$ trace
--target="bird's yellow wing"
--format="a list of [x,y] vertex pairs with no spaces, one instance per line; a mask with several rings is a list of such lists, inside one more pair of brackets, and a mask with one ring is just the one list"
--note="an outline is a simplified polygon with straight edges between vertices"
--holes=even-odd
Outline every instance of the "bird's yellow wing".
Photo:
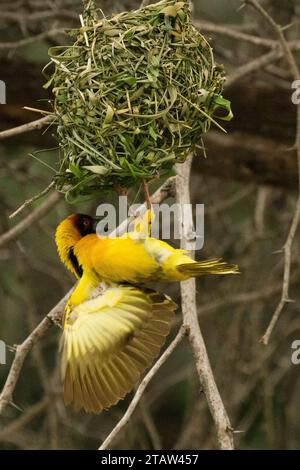
[[151,364],[153,360],[157,355],[169,332],[171,319],[176,308],[176,304],[166,296],[152,291],[145,291],[129,286],[116,286],[105,288],[104,292],[92,299],[84,302],[67,314],[62,341],[61,371],[64,384],[64,399],[66,404],[72,404],[76,411],[82,408],[89,412],[100,412],[116,403],[130,391],[138,381],[140,376]]

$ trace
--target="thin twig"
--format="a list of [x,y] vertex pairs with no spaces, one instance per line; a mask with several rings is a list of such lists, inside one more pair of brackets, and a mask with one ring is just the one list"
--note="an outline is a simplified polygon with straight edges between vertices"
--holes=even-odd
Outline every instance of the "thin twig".
[[299,70],[297,64],[291,51],[291,49],[284,35],[282,27],[276,23],[266,10],[261,6],[257,0],[245,0],[245,3],[250,5],[260,13],[265,19],[269,24],[274,31],[282,48],[284,56],[288,63],[290,69],[295,80],[299,78]]
[[42,204],[35,209],[26,217],[22,221],[12,228],[0,236],[0,247],[1,247],[10,242],[15,240],[17,238],[29,228],[31,227],[34,222],[38,221],[41,217],[46,215],[52,208],[52,207],[56,205],[61,198],[61,193],[55,192],[48,197]]
[[[181,282],[181,304],[184,323],[189,333],[189,340],[193,353],[196,367],[201,385],[205,394],[210,411],[216,427],[219,448],[225,450],[234,450],[233,435],[233,431],[224,405],[215,381],[198,320],[196,300],[196,287],[195,278]],[[177,165],[177,175],[176,188],[177,202],[182,208],[185,205],[190,205],[190,175],[192,160],[191,154],[183,165]],[[189,249],[195,237],[193,224],[192,213],[185,212],[185,216],[183,216],[179,210],[180,216],[181,230],[181,247],[184,249]]]
[[78,20],[78,14],[69,10],[65,9],[58,9],[56,10],[51,10],[39,11],[27,14],[7,11],[1,11],[1,19],[7,21],[7,22],[20,23],[22,22],[26,24],[33,23],[39,23],[45,20],[54,19],[58,19],[62,18],[63,19]]
[[[300,195],[299,193],[296,203],[296,209],[294,213],[286,241],[283,248],[284,258],[284,267],[282,287],[281,296],[280,300],[274,312],[270,322],[264,334],[260,340],[262,344],[267,345],[274,328],[284,307],[285,307],[286,303],[292,302],[289,296],[289,292],[291,272],[291,267],[292,247],[294,239],[297,229],[299,225],[300,217]],[[299,149],[299,161],[300,159],[300,147]],[[300,118],[300,112],[299,114],[299,120]]]
[[[260,290],[256,290],[247,292],[243,292],[223,298],[212,300],[204,304],[198,306],[197,310],[197,314],[200,319],[212,313],[216,314],[218,310],[222,309],[223,311],[226,307],[233,306],[243,305],[248,305],[262,301],[267,300],[272,297],[273,298],[275,294],[280,293],[282,288],[282,283],[278,283],[273,285],[267,286]],[[176,316],[173,322],[173,327],[177,327],[180,322],[180,317]],[[293,274],[295,284],[295,279],[298,279],[298,272]]]
[[[290,302],[289,289],[291,272],[292,250],[295,235],[299,225],[300,219],[300,105],[299,103],[297,113],[297,124],[295,146],[297,152],[298,168],[298,195],[295,209],[287,237],[283,248],[284,258],[284,267],[282,287],[281,297],[269,324],[265,332],[260,341],[265,345],[267,345],[273,330],[286,303]],[[257,0],[245,0],[245,3],[251,6],[262,15],[272,28],[277,37],[283,53],[283,56],[286,61],[294,80],[300,80],[300,71],[280,25],[278,25],[265,9],[259,4]]]
[[143,179],[142,180],[143,189],[144,193],[145,199],[147,205],[147,209],[151,209],[151,203],[149,189],[148,182]]
[[[150,196],[150,204],[158,204],[162,202],[169,197],[174,197],[175,193],[175,177],[171,177],[162,184],[162,185],[154,194]],[[128,229],[128,225],[138,218],[142,214],[143,214],[147,207],[147,202],[145,202],[142,204],[125,220],[110,234],[110,237],[117,236],[121,236]]]
[[[248,34],[226,26],[205,21],[197,21],[197,20],[192,23],[203,32],[209,32],[218,34],[233,38],[239,41],[249,42],[250,43],[260,47],[273,48],[278,47],[278,41],[270,39]],[[298,40],[288,42],[289,47],[292,49],[300,49],[300,41]]]
[[46,39],[50,39],[58,35],[59,34],[66,34],[66,32],[65,28],[56,28],[58,29],[54,29],[47,31],[43,32],[35,36],[30,37],[22,39],[18,41],[12,42],[6,42],[0,43],[0,50],[12,49],[16,49],[38,41],[41,41]]
[[28,408],[24,413],[9,424],[0,430],[0,440],[2,441],[6,439],[10,435],[11,435],[27,424],[33,419],[45,410],[53,397],[45,396],[38,402]]
[[47,115],[47,116],[31,122],[0,132],[0,140],[16,136],[17,135],[31,131],[40,129],[44,127],[46,125],[53,122],[55,118],[51,115]]
[[252,185],[246,185],[246,186],[241,189],[242,190],[237,191],[230,196],[226,199],[222,201],[219,202],[211,207],[210,207],[205,211],[206,215],[212,215],[216,213],[221,212],[230,208],[242,199],[250,195],[254,190],[254,186]]
[[282,51],[278,50],[272,50],[272,51],[258,57],[250,61],[236,69],[228,78],[225,83],[225,87],[228,88],[234,84],[242,78],[264,68],[268,65],[280,59],[283,55]]
[[179,330],[174,340],[170,344],[151,369],[146,375],[141,382],[127,410],[121,419],[114,428],[99,448],[99,450],[104,450],[109,448],[116,437],[123,429],[129,421],[138,404],[146,389],[149,383],[177,346],[180,343],[186,332],[185,327],[182,326]]
[[140,402],[140,410],[142,418],[149,435],[154,450],[160,450],[162,449],[162,445],[159,433],[156,427],[155,423],[147,405],[144,399],[143,401],[143,398]]
[[70,294],[70,291],[48,314],[38,325],[23,342],[22,344],[18,345],[17,350],[6,381],[0,396],[0,415],[2,413],[8,404],[12,403],[12,396],[26,357],[29,352],[36,343],[42,338],[43,338],[53,324],[60,319]]
[[255,229],[259,236],[260,236],[264,233],[265,227],[265,213],[268,197],[270,193],[270,188],[266,186],[262,186],[258,188],[254,217],[254,221]]
[[14,218],[16,216],[21,212],[27,207],[32,204],[36,201],[44,196],[49,193],[49,192],[54,186],[54,181],[52,181],[46,188],[31,198],[27,200],[11,214],[9,216],[10,219]]

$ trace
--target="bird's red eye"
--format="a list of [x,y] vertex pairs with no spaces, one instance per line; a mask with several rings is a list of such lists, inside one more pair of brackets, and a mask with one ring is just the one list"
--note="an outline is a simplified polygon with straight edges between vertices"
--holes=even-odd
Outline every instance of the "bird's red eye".
[[90,220],[88,219],[84,219],[83,224],[85,228],[88,228],[90,225]]

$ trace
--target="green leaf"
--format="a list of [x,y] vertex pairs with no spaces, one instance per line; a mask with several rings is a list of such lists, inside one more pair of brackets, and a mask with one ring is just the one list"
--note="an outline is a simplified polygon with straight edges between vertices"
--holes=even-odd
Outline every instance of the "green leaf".
[[213,101],[214,109],[213,107],[214,112],[219,109],[225,110],[228,113],[224,116],[214,116],[220,119],[226,121],[230,121],[233,117],[233,113],[231,109],[231,102],[220,95],[216,95],[213,97]]
[[67,100],[67,95],[63,94],[58,94],[60,95],[57,95],[56,99],[61,103],[65,103]]
[[87,169],[93,173],[100,175],[104,175],[107,174],[108,170],[105,166],[97,165],[86,165],[88,166],[83,166],[83,168]]
[[120,80],[120,81],[125,83],[129,85],[129,86],[133,86],[135,85],[137,81],[135,77],[125,77]]
[[104,119],[104,124],[109,124],[112,120],[114,115],[114,111],[112,107],[108,104],[107,105],[106,115]]
[[152,137],[155,142],[159,136],[155,131],[153,127],[151,125],[149,128],[149,133],[151,137]]
[[75,164],[71,162],[70,162],[69,166],[69,170],[78,178],[81,178],[82,176],[82,172],[79,167]]
[[183,2],[178,2],[174,5],[171,5],[166,7],[161,10],[160,9],[160,13],[165,15],[168,16],[176,17],[178,12],[182,9],[185,3]]
[[53,81],[54,77],[53,75],[43,86],[44,89],[48,89],[51,85]]

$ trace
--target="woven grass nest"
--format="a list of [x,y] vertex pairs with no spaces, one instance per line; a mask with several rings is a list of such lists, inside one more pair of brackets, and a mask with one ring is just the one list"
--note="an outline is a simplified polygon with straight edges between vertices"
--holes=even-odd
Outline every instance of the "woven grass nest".
[[48,52],[55,65],[55,70],[47,85],[53,87],[54,98],[54,110],[58,123],[58,133],[60,148],[59,170],[55,177],[56,187],[72,200],[91,195],[118,185],[127,188],[140,179],[147,181],[170,171],[175,163],[183,162],[188,154],[197,145],[201,144],[201,137],[215,120],[214,115],[217,108],[225,108],[225,119],[230,117],[230,103],[221,97],[224,74],[223,68],[215,63],[211,48],[206,40],[191,24],[188,2],[177,2],[173,0],[164,0],[135,11],[116,14],[109,18],[99,18],[96,10],[88,11],[81,17],[82,27],[68,32],[74,39],[73,45],[53,47]]

